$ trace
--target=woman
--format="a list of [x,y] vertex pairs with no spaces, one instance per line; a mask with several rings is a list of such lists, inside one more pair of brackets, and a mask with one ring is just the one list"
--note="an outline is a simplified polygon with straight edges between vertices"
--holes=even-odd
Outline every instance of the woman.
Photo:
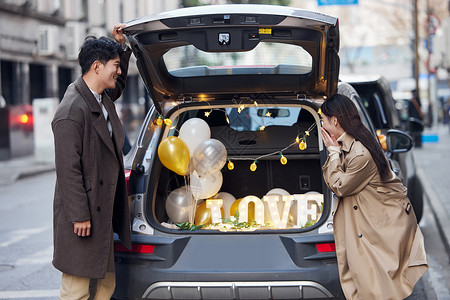
[[410,295],[415,284],[428,268],[422,234],[417,224],[416,218],[406,194],[406,189],[390,168],[379,143],[362,122],[357,109],[353,102],[346,96],[335,94],[323,103],[321,110],[322,125],[321,134],[323,141],[329,152],[329,156],[323,168],[324,178],[329,187],[339,198],[334,215],[334,230],[340,280],[342,288],[347,299],[403,299]]

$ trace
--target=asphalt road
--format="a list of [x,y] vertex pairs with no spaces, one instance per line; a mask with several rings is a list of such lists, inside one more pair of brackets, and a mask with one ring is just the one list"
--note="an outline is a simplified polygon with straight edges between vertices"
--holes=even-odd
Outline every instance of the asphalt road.
[[[52,204],[55,176],[54,172],[22,179],[9,186],[0,187],[0,299],[58,299],[60,280],[60,272],[53,268],[51,264],[52,254]],[[424,217],[420,225],[424,234],[430,269],[416,286],[412,295],[406,299],[425,300],[445,300],[450,299],[448,288],[450,277],[449,258],[441,242],[434,220],[426,205]]]

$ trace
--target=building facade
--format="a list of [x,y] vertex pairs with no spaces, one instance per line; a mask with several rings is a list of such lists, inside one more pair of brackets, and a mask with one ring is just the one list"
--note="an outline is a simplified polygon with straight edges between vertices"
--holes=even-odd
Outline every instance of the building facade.
[[[0,94],[9,106],[31,104],[34,98],[57,97],[61,99],[67,87],[80,73],[77,59],[79,48],[87,35],[102,36],[109,36],[114,24],[128,21],[141,16],[178,8],[179,0],[19,0],[0,0]],[[130,84],[136,86],[139,82],[136,68],[130,67]],[[123,96],[137,99],[144,96],[143,88]],[[131,101],[134,99],[125,99]]]

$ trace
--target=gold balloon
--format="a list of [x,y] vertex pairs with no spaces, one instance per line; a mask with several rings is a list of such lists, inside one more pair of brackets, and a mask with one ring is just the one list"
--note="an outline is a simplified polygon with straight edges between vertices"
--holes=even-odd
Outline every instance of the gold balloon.
[[[205,201],[200,204],[197,207],[195,215],[195,225],[199,226],[200,225],[207,225],[212,223],[211,213],[211,209],[206,207],[206,201]],[[223,218],[225,216],[223,207],[221,207],[221,212]]]
[[[254,202],[249,202],[248,213],[248,221],[256,220],[255,219],[255,206]],[[234,216],[239,209],[239,204],[242,199],[243,198],[240,198],[233,202],[232,206],[231,204],[230,212],[230,216]]]
[[169,169],[180,175],[186,175],[188,171],[190,158],[189,151],[188,147],[184,141],[177,137],[173,136],[164,139],[160,144],[158,148],[158,155],[161,162]]

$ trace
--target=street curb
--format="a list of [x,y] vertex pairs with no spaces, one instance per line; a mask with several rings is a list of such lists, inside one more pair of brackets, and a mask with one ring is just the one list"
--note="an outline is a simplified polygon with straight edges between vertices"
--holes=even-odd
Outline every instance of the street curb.
[[437,224],[438,230],[448,255],[450,258],[450,221],[449,217],[446,212],[442,208],[443,206],[438,196],[431,186],[427,178],[423,173],[422,169],[417,169],[416,172],[422,183],[425,194],[431,209],[432,213],[435,218]]
[[42,166],[44,167],[40,167],[33,169],[31,169],[26,171],[20,172],[16,179],[17,180],[38,175],[49,172],[55,171],[55,167],[53,166]]
[[0,172],[0,187],[10,185],[21,179],[39,175],[45,173],[55,171],[55,167],[54,164],[42,164],[34,165],[31,167],[21,167],[13,166],[6,164],[0,164],[0,167],[5,170]]

